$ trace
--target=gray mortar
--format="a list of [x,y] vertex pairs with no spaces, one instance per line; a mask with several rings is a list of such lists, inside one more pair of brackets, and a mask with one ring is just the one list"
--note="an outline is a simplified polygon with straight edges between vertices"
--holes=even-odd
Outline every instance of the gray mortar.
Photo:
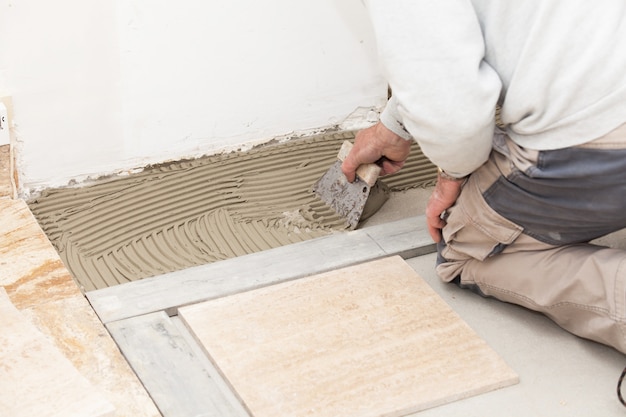
[[[345,223],[311,192],[311,186],[333,163],[343,140],[354,138],[352,131],[299,139],[258,147],[246,152],[236,152],[151,167],[138,174],[98,182],[87,186],[47,190],[28,205],[74,277],[84,290],[88,291],[293,243],[345,230]],[[384,179],[392,192],[431,184],[436,176],[436,170],[415,144],[408,162],[399,173]]]

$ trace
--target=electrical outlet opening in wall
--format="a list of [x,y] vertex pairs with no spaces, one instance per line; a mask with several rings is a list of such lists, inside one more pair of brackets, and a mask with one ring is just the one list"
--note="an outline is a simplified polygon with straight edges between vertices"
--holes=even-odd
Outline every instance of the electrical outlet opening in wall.
[[14,161],[14,149],[12,145],[13,113],[12,98],[9,96],[1,96],[0,99],[0,197],[4,197],[8,196],[15,199],[17,195],[17,176]]
[[10,127],[9,120],[8,109],[4,102],[0,102],[0,146],[9,145],[10,143]]

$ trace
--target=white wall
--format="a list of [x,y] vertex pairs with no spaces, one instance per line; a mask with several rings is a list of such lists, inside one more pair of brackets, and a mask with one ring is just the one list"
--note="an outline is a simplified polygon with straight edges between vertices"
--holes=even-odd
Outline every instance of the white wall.
[[370,109],[380,110],[386,99],[386,85],[377,68],[374,43],[366,12],[360,0],[116,0],[0,0],[0,94],[13,96],[15,134],[13,139],[23,195],[40,188],[51,187],[162,161],[219,152],[298,132],[307,132],[337,124],[356,111],[357,120]]

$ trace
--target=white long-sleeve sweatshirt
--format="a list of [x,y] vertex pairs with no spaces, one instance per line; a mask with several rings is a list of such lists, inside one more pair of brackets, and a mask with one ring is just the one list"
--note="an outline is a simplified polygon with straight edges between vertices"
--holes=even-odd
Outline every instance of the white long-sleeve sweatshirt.
[[489,157],[494,128],[496,103],[501,105],[501,117],[511,138],[521,146],[539,150],[557,149],[584,143],[606,134],[626,121],[626,0],[379,0],[370,0],[368,5],[383,69],[394,94],[380,118],[384,125],[404,137],[417,140],[425,154],[436,164],[452,175],[463,176],[478,168]]

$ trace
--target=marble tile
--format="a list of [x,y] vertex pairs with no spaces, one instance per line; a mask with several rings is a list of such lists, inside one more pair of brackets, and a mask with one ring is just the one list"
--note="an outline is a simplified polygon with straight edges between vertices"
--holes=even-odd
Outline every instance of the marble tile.
[[79,372],[97,388],[106,395],[107,400],[113,404],[117,410],[116,417],[156,417],[160,415],[153,402],[147,394],[143,386],[122,355],[117,346],[97,317],[86,299],[82,297],[70,297],[30,307],[21,312],[52,340],[55,345],[73,364]]
[[[160,415],[158,410],[87,301],[23,200],[0,199],[0,287],[4,287],[12,303],[78,371],[89,382],[117,409],[115,417],[155,417]],[[0,362],[0,370],[9,359],[4,358]]]
[[180,308],[179,314],[254,417],[295,416],[401,416],[518,383],[517,375],[432,289],[401,257],[395,256],[365,263],[305,278]]
[[0,222],[0,286],[3,286],[18,309],[26,308],[40,303],[72,296],[80,296],[81,292],[65,267],[57,253],[39,226],[24,200],[0,199],[0,210],[2,214]]
[[0,362],[0,407],[3,415],[14,417],[114,417],[115,408],[73,366],[70,361],[55,348],[33,324],[23,317],[10,301],[4,290],[0,288]]

